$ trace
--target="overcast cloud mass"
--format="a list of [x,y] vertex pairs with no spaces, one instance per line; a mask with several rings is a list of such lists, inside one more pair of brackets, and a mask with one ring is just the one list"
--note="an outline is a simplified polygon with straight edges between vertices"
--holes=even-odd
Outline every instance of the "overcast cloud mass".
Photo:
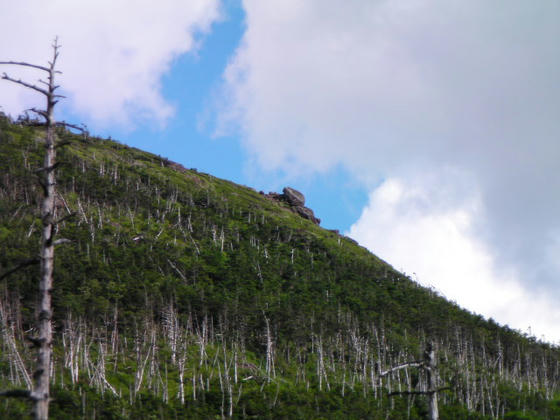
[[[60,82],[68,99],[61,104],[103,126],[114,123],[131,127],[143,119],[162,125],[173,115],[173,108],[162,98],[160,78],[171,66],[173,59],[197,48],[195,34],[209,30],[210,26],[219,16],[219,0],[167,0],[156,3],[145,0],[111,0],[83,1],[59,0],[50,1],[34,0],[13,1],[1,0],[0,34],[2,59],[44,64],[51,58],[50,44],[57,34],[62,46],[58,67],[63,71]],[[3,82],[0,89],[4,111],[16,115],[41,100],[35,93]],[[39,76],[35,71],[25,72],[20,68],[12,67],[1,70],[34,82]]]
[[465,306],[525,331],[530,324],[535,335],[545,334],[549,340],[560,340],[560,312],[553,303],[559,299],[560,203],[560,82],[560,23],[560,3],[556,1],[374,1],[349,0],[268,1],[248,0],[243,2],[247,15],[247,30],[242,43],[224,74],[227,105],[221,109],[218,130],[240,128],[247,146],[265,168],[286,168],[301,174],[328,169],[340,162],[371,188],[370,203],[349,233],[374,252],[408,273],[417,272],[420,282],[430,284]]

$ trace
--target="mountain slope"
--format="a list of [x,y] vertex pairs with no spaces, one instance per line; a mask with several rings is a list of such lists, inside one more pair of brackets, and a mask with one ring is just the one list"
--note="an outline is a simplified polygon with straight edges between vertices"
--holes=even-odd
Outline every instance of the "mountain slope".
[[[351,240],[321,228],[293,211],[289,205],[242,186],[185,168],[166,159],[108,140],[84,138],[61,131],[58,136],[71,142],[59,151],[59,216],[75,211],[75,217],[61,224],[59,236],[73,241],[57,248],[54,297],[56,331],[53,418],[104,417],[140,418],[185,416],[206,418],[220,416],[267,418],[425,418],[428,402],[424,395],[388,396],[393,391],[426,390],[426,373],[412,367],[381,375],[392,367],[419,358],[429,341],[437,348],[439,387],[450,389],[439,393],[441,418],[500,418],[518,411],[548,419],[558,414],[559,350],[472,314],[410,280]],[[13,125],[4,117],[0,123],[0,273],[35,255],[38,248],[38,206],[40,189],[32,170],[40,166],[41,133],[32,127]],[[0,286],[2,341],[0,360],[0,382],[3,387],[23,386],[34,359],[23,338],[32,325],[37,271],[32,265],[6,278]],[[0,413],[25,416],[28,409],[21,401],[0,401]]]

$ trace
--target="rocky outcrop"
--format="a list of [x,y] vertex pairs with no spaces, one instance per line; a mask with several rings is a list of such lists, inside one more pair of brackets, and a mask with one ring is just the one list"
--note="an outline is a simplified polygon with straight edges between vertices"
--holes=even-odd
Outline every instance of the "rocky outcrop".
[[320,224],[320,219],[315,217],[313,210],[307,207],[303,206],[297,206],[295,207],[294,207],[297,213],[304,218],[308,219],[309,220],[318,225]]
[[286,201],[291,205],[297,207],[304,207],[305,203],[305,199],[304,195],[300,192],[290,187],[285,187],[283,190],[283,194],[285,201]]
[[268,198],[274,201],[278,201],[287,203],[292,211],[296,213],[302,217],[309,220],[318,225],[320,224],[321,220],[315,216],[313,210],[305,206],[305,196],[300,192],[290,187],[285,187],[283,190],[283,195],[275,192],[270,192],[267,194],[262,193]]

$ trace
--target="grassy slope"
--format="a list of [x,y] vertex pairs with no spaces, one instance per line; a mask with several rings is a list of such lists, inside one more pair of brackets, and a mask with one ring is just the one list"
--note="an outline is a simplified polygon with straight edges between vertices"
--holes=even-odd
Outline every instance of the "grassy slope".
[[[526,407],[548,415],[552,412],[544,397],[556,389],[558,350],[460,309],[434,292],[421,287],[349,239],[323,229],[291,212],[284,204],[271,201],[251,189],[198,172],[179,168],[165,159],[108,140],[86,139],[70,136],[72,145],[60,150],[59,188],[62,196],[58,210],[63,216],[69,208],[77,213],[73,221],[61,224],[60,235],[74,242],[57,250],[56,285],[53,294],[61,376],[53,411],[71,416],[103,409],[112,416],[183,415],[211,416],[228,407],[227,388],[239,359],[240,374],[257,378],[231,386],[237,398],[232,410],[237,417],[265,415],[308,418],[312,416],[353,417],[391,415],[396,419],[408,412],[421,417],[426,401],[398,399],[393,410],[386,396],[387,382],[377,391],[367,384],[377,362],[383,368],[419,356],[426,338],[438,341],[447,363],[440,376],[447,382],[471,369],[483,388],[485,378],[498,378],[486,387],[500,395],[504,412]],[[42,150],[38,132],[30,128],[13,126],[3,120],[0,135],[0,273],[37,252],[39,221],[36,216],[39,188],[31,170],[39,166]],[[91,363],[99,363],[99,342],[108,342],[116,330],[121,338],[112,354],[103,355],[115,367],[105,375],[122,398],[115,398],[87,372],[88,360],[80,361],[86,369],[79,381],[72,383],[60,338],[79,324],[92,344]],[[9,327],[24,329],[32,323],[36,272],[32,267],[10,277],[2,286]],[[178,402],[179,372],[171,346],[169,320],[172,314],[180,327],[186,366],[188,404]],[[461,406],[470,389],[462,383],[454,395],[445,396],[442,412],[451,419],[466,411]],[[143,358],[150,359],[154,381],[144,378],[138,392],[130,389]],[[3,346],[3,379],[9,382],[10,350]],[[200,374],[208,386],[198,397],[190,380]],[[274,371],[266,361],[267,338],[274,340]],[[492,403],[480,397],[471,409],[488,412]],[[25,412],[23,405],[11,402],[4,405],[6,412]],[[201,340],[204,328],[209,329],[207,354],[203,354]],[[324,357],[331,367],[321,373],[318,357]],[[464,354],[472,354],[472,362],[459,361]],[[33,356],[21,347],[25,359]],[[545,375],[550,391],[542,386]],[[354,366],[366,363],[361,372]],[[152,327],[154,339],[146,333]]]

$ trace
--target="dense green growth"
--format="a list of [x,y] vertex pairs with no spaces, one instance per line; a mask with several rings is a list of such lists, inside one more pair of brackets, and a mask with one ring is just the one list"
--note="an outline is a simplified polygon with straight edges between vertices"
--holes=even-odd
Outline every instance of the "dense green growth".
[[[426,378],[412,367],[383,376],[379,372],[420,357],[427,340],[436,343],[440,384],[449,389],[440,393],[441,419],[524,418],[559,418],[559,349],[470,313],[417,284],[349,239],[317,226],[253,190],[181,166],[162,158],[109,140],[85,138],[63,131],[58,134],[71,144],[59,150],[59,217],[75,212],[76,216],[60,224],[59,236],[73,241],[57,248],[54,298],[56,335],[52,413],[54,418],[213,418],[231,415],[240,418],[425,418],[428,403],[424,396],[388,396],[389,392],[423,388]],[[40,187],[33,172],[41,160],[41,133],[34,128],[12,124],[0,117],[0,274],[38,253]],[[37,268],[32,266],[11,275],[0,284],[0,323],[2,338],[0,358],[0,387],[22,387],[33,360],[23,338],[32,325],[37,283]],[[23,401],[0,400],[0,414],[25,417],[29,409]]]

